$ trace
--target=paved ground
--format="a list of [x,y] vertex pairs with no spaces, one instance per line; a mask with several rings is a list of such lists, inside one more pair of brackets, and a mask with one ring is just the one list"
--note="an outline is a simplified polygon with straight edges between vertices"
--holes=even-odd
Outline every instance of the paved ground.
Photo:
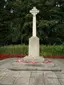
[[50,71],[52,70],[46,71],[41,70],[43,71],[41,71],[37,70],[36,72],[36,70],[32,71],[27,70],[29,71],[23,70],[25,71],[22,70],[18,71],[20,70],[16,71],[8,69],[9,68],[10,68],[12,63],[16,61],[16,57],[15,59],[13,58],[10,59],[0,60],[0,85],[64,85],[64,59],[51,59],[55,64],[59,64],[58,65],[61,69],[63,71]]

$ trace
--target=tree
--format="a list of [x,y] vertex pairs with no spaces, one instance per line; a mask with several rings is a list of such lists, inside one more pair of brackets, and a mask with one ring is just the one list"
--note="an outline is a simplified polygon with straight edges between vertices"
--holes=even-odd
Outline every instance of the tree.
[[64,24],[64,1],[62,0],[5,0],[5,1],[3,0],[1,1],[0,2],[1,5],[0,6],[1,10],[0,8],[0,33],[1,31],[0,36],[0,42],[5,44],[5,43],[9,44],[13,43],[11,44],[18,44],[23,43],[27,44],[28,43],[28,39],[31,37],[32,33],[32,16],[29,12],[29,10],[33,8],[33,6],[36,6],[38,10],[39,8],[40,12],[37,16],[37,35],[40,39],[41,44],[62,44],[64,41],[63,36],[64,38],[64,32],[63,28]]

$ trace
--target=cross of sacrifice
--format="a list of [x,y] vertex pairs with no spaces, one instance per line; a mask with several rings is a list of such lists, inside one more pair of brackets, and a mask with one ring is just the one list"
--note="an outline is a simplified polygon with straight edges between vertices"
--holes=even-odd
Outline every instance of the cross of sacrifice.
[[39,12],[38,8],[37,10],[36,7],[33,7],[32,11],[31,9],[30,12],[33,16],[33,23],[32,36],[35,37],[36,37],[36,16]]

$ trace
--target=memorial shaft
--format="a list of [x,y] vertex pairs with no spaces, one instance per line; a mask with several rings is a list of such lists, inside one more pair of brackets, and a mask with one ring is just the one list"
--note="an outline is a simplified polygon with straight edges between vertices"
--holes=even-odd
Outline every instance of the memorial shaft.
[[36,34],[36,15],[33,15],[33,32],[32,30],[33,34],[32,36],[34,36],[35,38]]

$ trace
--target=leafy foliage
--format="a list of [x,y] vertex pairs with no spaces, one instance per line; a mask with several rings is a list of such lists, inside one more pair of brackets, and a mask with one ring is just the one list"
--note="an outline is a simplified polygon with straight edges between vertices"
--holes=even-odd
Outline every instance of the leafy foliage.
[[[40,48],[40,55],[43,56],[54,56],[52,57],[57,56],[64,56],[64,45],[60,45],[59,47],[59,45],[55,45],[51,46],[52,45],[45,46],[47,45],[41,45]],[[20,54],[23,55],[21,54],[26,55],[28,54],[28,46],[26,45],[10,45],[6,46],[1,46],[0,49],[0,54]],[[16,58],[16,55],[15,56]],[[12,57],[13,57],[13,56],[12,55]]]
[[4,45],[7,44],[21,44],[19,43],[24,44],[22,43],[28,44],[28,39],[31,37],[32,33],[32,16],[29,12],[29,10],[33,8],[33,6],[36,6],[37,8],[38,10],[39,8],[40,12],[37,16],[37,35],[40,39],[40,43],[43,44],[47,44],[45,45],[51,44],[49,45],[58,44],[64,44],[64,27],[63,29],[64,25],[64,0],[9,0],[5,1],[4,0],[0,1],[0,44]]

